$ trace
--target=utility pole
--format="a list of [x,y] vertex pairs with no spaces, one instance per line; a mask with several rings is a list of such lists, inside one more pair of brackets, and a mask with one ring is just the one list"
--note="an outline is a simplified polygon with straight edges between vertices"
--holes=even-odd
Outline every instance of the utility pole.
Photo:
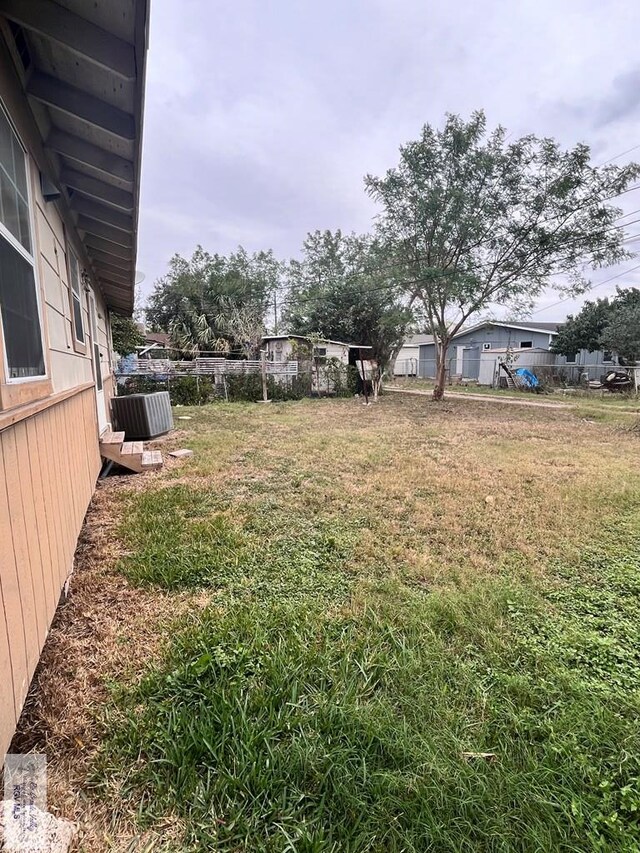
[[359,355],[362,373],[364,393],[365,399],[365,405],[369,406],[369,398],[368,393],[366,371],[365,366],[365,362],[363,358],[362,350],[363,349],[359,348]]
[[261,349],[261,366],[262,380],[263,400],[262,402],[266,403],[270,402],[268,398],[267,384],[267,380],[266,357],[267,353],[265,349]]
[[274,334],[278,336],[278,315],[277,292],[277,286],[274,290]]

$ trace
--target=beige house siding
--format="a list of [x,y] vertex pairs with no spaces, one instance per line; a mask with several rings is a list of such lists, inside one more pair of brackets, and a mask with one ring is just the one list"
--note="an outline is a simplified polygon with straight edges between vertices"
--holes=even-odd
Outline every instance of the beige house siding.
[[[31,158],[33,197],[36,210],[37,245],[39,249],[39,260],[38,269],[45,310],[45,323],[47,327],[51,375],[54,392],[63,391],[93,380],[92,348],[86,345],[84,353],[75,351],[69,278],[69,250],[73,251],[83,268],[81,245],[65,228],[55,204],[45,202],[40,191],[37,166]],[[103,377],[109,376],[111,371],[111,359],[107,335],[108,312],[99,289],[93,284],[90,291],[95,295],[98,314],[98,340],[102,357],[101,361]],[[88,295],[82,287],[81,298],[83,325],[86,342],[90,340],[91,332],[87,299]]]
[[[9,403],[3,398],[0,410],[0,656],[0,764],[9,745],[66,579],[72,570],[76,544],[101,465],[98,443],[98,422],[87,292],[81,287],[81,304],[86,346],[78,348],[74,342],[67,252],[73,248],[84,271],[90,268],[71,219],[63,215],[56,202],[45,202],[40,189],[40,149],[38,140],[25,117],[24,106],[10,78],[1,75],[3,58],[0,46],[0,98],[27,150],[31,197],[31,223],[43,340],[50,393]],[[96,300],[101,365],[107,410],[112,387],[107,305],[93,280],[90,286]]]
[[4,755],[8,747],[64,584],[72,569],[76,543],[100,468],[94,387],[90,384],[35,415],[0,431],[0,620],[0,755]]
[[[109,397],[113,389],[108,305],[125,314],[133,310],[146,53],[148,44],[149,0],[118,0],[45,4],[50,14],[40,16],[32,2],[0,3],[0,103],[13,132],[2,123],[3,204],[0,213],[3,282],[0,318],[15,325],[0,324],[0,687],[0,766],[8,748],[64,585],[72,570],[76,544],[100,468],[99,430],[108,427]],[[35,336],[34,283],[42,336],[42,357]],[[96,389],[96,372],[102,376],[102,392]],[[29,236],[25,226],[29,206]],[[76,334],[81,322],[85,336]],[[24,171],[21,148],[26,152]]]

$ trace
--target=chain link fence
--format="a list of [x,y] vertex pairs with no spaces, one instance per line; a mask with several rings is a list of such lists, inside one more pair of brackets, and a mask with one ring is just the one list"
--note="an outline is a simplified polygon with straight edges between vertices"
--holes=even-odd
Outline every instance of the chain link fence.
[[[612,363],[575,364],[548,364],[532,361],[522,357],[509,363],[511,369],[523,368],[532,372],[543,386],[558,388],[589,388],[589,383],[601,382],[608,372],[615,369],[624,369]],[[448,384],[473,383],[498,388],[507,386],[506,373],[500,368],[501,360],[495,359],[469,358],[465,356],[462,360],[453,357],[448,360],[446,370],[446,380]],[[436,380],[436,359],[412,359],[397,361],[394,372],[396,378]],[[628,369],[633,380],[634,368]]]

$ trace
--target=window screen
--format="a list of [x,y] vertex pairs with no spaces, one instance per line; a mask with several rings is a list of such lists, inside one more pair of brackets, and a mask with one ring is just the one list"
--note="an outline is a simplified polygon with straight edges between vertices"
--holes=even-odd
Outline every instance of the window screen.
[[26,155],[5,113],[0,106],[0,310],[6,360],[7,379],[16,379],[45,376],[45,368],[30,231]]
[[70,273],[75,335],[77,341],[81,343],[85,342],[81,296],[80,275],[78,261],[74,254],[70,251]]
[[29,229],[29,212],[25,155],[15,134],[12,129],[4,112],[0,108],[0,220],[10,233],[20,242],[27,252],[31,253],[31,245]]
[[0,305],[2,313],[2,322],[7,360],[7,370],[8,378],[22,378],[45,375],[45,370],[33,266],[12,247],[6,239],[0,238]]

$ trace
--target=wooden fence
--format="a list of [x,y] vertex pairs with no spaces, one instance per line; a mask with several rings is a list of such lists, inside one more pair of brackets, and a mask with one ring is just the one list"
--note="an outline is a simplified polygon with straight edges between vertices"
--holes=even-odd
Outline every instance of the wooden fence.
[[[165,376],[212,375],[216,377],[261,373],[263,363],[259,360],[238,360],[219,358],[206,358],[202,357],[189,361],[176,361],[168,359],[139,359],[131,372],[118,374],[121,376],[134,375],[158,375]],[[297,376],[299,371],[298,360],[277,362],[266,361],[266,371],[268,375],[277,376]]]

